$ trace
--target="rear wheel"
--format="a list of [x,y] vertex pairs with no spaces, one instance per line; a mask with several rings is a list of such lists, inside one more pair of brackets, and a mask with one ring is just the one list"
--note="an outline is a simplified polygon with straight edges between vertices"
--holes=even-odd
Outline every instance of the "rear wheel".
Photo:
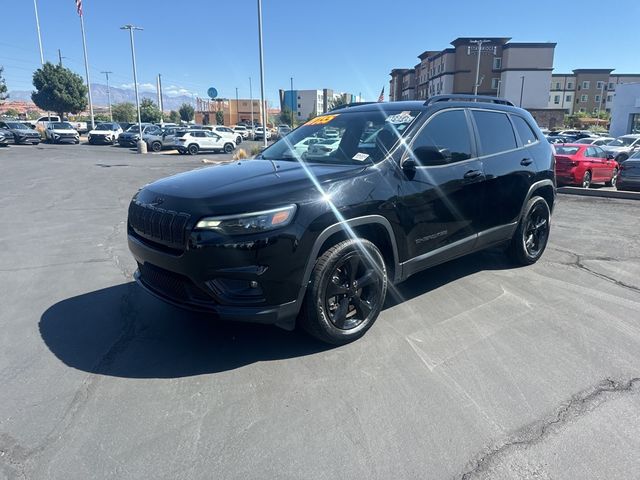
[[154,152],[159,152],[162,150],[162,146],[161,142],[157,141],[151,143],[151,150]]
[[546,247],[548,241],[550,230],[550,209],[545,199],[539,196],[536,196],[529,200],[526,206],[525,211],[513,236],[507,252],[510,258],[516,263],[522,265],[529,265],[535,263],[542,255]]
[[613,172],[612,177],[610,181],[605,182],[605,186],[610,187],[615,187],[617,182],[618,170],[616,167]]
[[324,342],[337,345],[347,343],[362,337],[377,319],[385,299],[388,281],[386,267],[381,253],[373,243],[363,239],[349,239],[330,248],[317,260],[313,270],[301,313],[300,324],[311,335]]
[[591,185],[592,180],[592,176],[590,171],[586,171],[583,176],[583,178],[581,184],[582,187],[588,189]]
[[195,155],[197,154],[199,150],[199,146],[196,144],[192,144],[188,146],[187,150],[190,155]]
[[224,145],[224,152],[228,154],[232,152],[234,150],[234,146],[231,144],[229,143]]

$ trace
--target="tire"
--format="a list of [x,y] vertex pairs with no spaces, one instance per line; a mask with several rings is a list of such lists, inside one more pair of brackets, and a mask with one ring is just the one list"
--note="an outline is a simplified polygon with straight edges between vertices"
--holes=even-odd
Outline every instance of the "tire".
[[243,141],[242,136],[238,136],[236,139],[236,145],[240,145],[242,142]]
[[234,151],[234,147],[232,144],[228,143],[224,145],[224,152],[228,154],[229,154]]
[[581,186],[586,189],[588,189],[591,185],[592,179],[592,175],[590,171],[586,171],[583,176],[582,183],[581,181]]
[[179,149],[178,152],[180,155],[185,155],[186,153],[186,151],[182,149]]
[[300,326],[312,336],[323,342],[335,345],[347,344],[363,336],[376,320],[384,303],[388,284],[387,271],[382,254],[374,244],[364,239],[348,239],[330,248],[318,258],[313,269],[301,311]]
[[155,141],[156,142],[152,142],[151,147],[150,145],[152,151],[155,152],[159,152],[162,150],[162,146],[161,142]]
[[539,196],[535,196],[528,201],[524,213],[512,238],[507,251],[508,255],[513,262],[519,265],[530,265],[538,261],[542,255],[547,245],[550,232],[550,209],[545,199]]
[[199,146],[196,144],[190,144],[187,148],[188,153],[191,155],[196,155],[199,151]]
[[610,187],[615,187],[617,182],[618,170],[616,167],[613,172],[611,180],[605,182],[605,186]]

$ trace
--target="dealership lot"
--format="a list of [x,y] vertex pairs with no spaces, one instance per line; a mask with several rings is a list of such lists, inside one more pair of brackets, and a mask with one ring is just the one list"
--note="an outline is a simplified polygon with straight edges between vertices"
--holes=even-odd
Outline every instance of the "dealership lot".
[[0,149],[0,263],[3,304],[0,314],[0,473],[7,478],[66,479],[103,478],[542,478],[629,478],[640,461],[640,323],[640,243],[637,236],[640,201],[560,195],[552,224],[551,243],[539,264],[513,270],[498,250],[473,255],[416,275],[400,286],[372,330],[358,342],[332,349],[301,334],[258,325],[224,325],[166,305],[140,290],[131,279],[136,266],[126,247],[126,216],[129,199],[140,186],[166,175],[203,167],[202,160],[229,161],[230,155],[139,155],[120,147],[41,145]]

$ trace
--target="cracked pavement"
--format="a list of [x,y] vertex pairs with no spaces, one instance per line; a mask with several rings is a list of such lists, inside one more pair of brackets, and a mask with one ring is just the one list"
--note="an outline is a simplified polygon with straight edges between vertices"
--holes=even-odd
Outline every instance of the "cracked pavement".
[[0,149],[0,273],[2,297],[0,347],[0,479],[166,479],[223,478],[333,479],[337,478],[396,479],[626,479],[634,477],[640,465],[640,245],[638,230],[640,202],[560,195],[552,223],[551,243],[541,262],[531,267],[512,269],[498,249],[478,254],[420,273],[398,287],[405,301],[389,304],[366,337],[342,348],[327,348],[298,333],[265,326],[215,324],[205,317],[167,306],[139,290],[131,279],[136,267],[126,248],[125,224],[128,201],[139,186],[165,175],[202,167],[201,158],[224,160],[225,156],[136,155],[118,147],[40,145]]

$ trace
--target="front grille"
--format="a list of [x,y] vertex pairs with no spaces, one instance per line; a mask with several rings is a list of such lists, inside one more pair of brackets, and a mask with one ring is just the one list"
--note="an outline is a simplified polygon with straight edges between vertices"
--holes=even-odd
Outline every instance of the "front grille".
[[184,249],[186,241],[186,225],[190,217],[189,214],[171,211],[140,203],[136,201],[132,201],[129,207],[128,218],[129,225],[135,232],[143,237],[164,245],[174,248]]
[[163,296],[179,302],[191,302],[195,301],[212,303],[213,299],[193,284],[188,278],[176,273],[168,271],[150,264],[146,263],[144,264],[139,264],[140,279],[142,283]]

